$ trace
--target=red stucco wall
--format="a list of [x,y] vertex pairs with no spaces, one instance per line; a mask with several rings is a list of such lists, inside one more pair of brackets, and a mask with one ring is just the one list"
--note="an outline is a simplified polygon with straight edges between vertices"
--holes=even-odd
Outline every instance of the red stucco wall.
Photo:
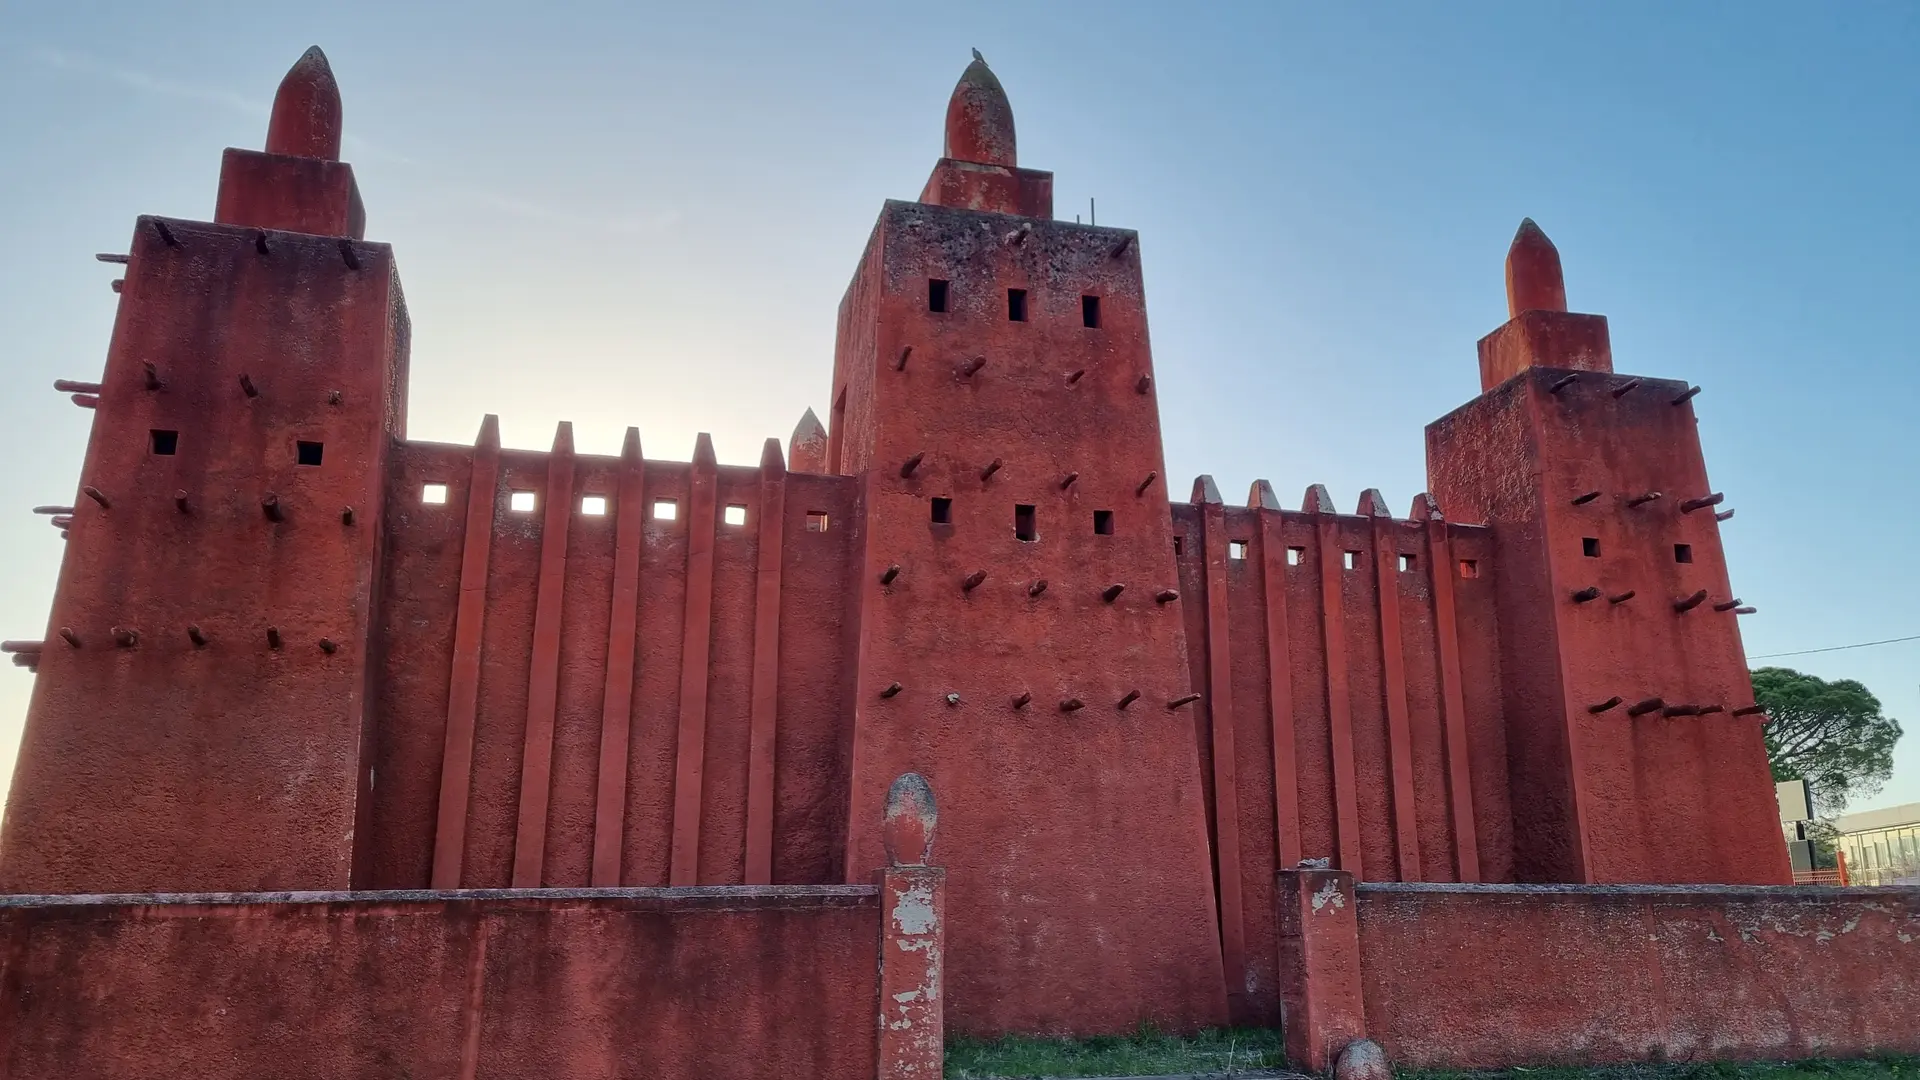
[[1895,889],[1613,886],[1436,886],[1362,885],[1357,889],[1366,1029],[1397,1065],[1449,1067],[1654,1060],[1790,1059],[1920,1051],[1914,1004],[1920,997],[1920,891]]
[[7,1077],[58,1076],[80,1080],[180,1075],[247,1080],[267,1075],[349,1080],[378,1076],[452,1077],[874,1077],[880,907],[875,887],[847,886],[824,889],[636,890],[613,894],[386,894],[202,897],[0,898],[0,933],[7,940],[6,993],[0,1001],[0,1057]]

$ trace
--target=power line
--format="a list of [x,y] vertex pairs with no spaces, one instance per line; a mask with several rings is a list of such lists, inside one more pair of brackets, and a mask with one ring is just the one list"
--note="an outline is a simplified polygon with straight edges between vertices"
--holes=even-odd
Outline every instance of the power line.
[[1920,634],[1840,646],[1757,655],[1748,657],[1751,660],[1786,657],[1855,649],[1886,644],[1920,640]]

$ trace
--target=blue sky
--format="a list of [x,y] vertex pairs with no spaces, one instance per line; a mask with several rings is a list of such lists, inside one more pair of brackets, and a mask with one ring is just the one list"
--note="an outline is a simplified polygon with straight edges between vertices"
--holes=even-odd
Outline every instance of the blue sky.
[[[1254,4],[1205,8],[1157,3],[898,5],[419,4],[11,3],[0,7],[0,328],[7,385],[0,411],[0,637],[41,637],[62,545],[29,506],[72,498],[90,417],[47,387],[53,378],[96,378],[113,320],[112,269],[91,254],[125,250],[135,214],[210,217],[221,148],[260,145],[276,81],[310,43],[326,48],[344,90],[347,143],[368,206],[368,237],[396,245],[415,324],[411,436],[465,442],[493,410],[510,445],[546,447],[557,420],[573,420],[582,451],[614,453],[626,425],[639,424],[649,457],[688,458],[697,430],[711,430],[723,461],[752,463],[764,436],[786,436],[806,405],[825,413],[836,305],[883,198],[913,198],[940,150],[944,100],[974,46],[985,54],[1013,97],[1023,165],[1055,170],[1059,217],[1098,201],[1101,222],[1141,229],[1170,473],[1213,473],[1232,496],[1264,476],[1291,502],[1311,482],[1327,483],[1344,510],[1375,485],[1401,513],[1424,482],[1422,426],[1477,393],[1474,341],[1505,318],[1501,258],[1521,216],[1537,219],[1562,249],[1572,308],[1610,315],[1619,371],[1694,380],[1711,477],[1739,513],[1724,529],[1736,592],[1761,610],[1742,624],[1753,656],[1920,633],[1914,566],[1916,446],[1913,299],[1920,286],[1920,8],[1910,4]],[[1775,661],[1866,683],[1895,715],[1920,730],[1920,641]],[[31,678],[0,668],[0,764],[11,757]],[[1920,733],[1900,747],[1895,782],[1866,806],[1920,800]]]

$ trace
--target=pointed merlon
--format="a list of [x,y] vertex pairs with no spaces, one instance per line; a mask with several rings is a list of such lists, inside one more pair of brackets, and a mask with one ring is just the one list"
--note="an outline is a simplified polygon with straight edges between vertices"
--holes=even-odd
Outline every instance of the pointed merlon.
[[1531,310],[1566,312],[1567,304],[1562,267],[1559,252],[1538,225],[1529,218],[1523,220],[1510,247],[1506,262],[1506,281],[1510,318]]
[[275,95],[265,147],[266,153],[337,161],[340,155],[342,136],[342,107],[339,89],[325,55],[317,45],[306,51],[284,77]]
[[1313,484],[1307,489],[1303,499],[1302,512],[1330,514],[1336,513],[1332,500],[1327,488],[1322,484]]
[[485,414],[475,443],[478,448],[497,449],[501,446],[500,437],[499,419],[496,414]]
[[630,467],[640,465],[643,461],[640,433],[637,427],[629,427],[625,434],[620,455],[623,463]]
[[1009,100],[1000,82],[976,50],[972,61],[964,71],[953,91],[947,108],[944,156],[951,159],[1013,168],[1017,163],[1014,119]]
[[799,473],[825,473],[827,468],[828,432],[812,409],[807,408],[790,437],[788,458],[791,471]]
[[1256,479],[1250,488],[1247,505],[1252,508],[1278,511],[1282,509],[1276,494],[1270,482],[1264,479]]
[[780,442],[777,438],[769,438],[764,441],[760,466],[763,476],[776,477],[783,475],[787,471]]
[[1391,513],[1384,498],[1378,489],[1369,488],[1364,490],[1360,497],[1356,513],[1362,516],[1391,518]]
[[1415,496],[1410,512],[1410,519],[1416,521],[1437,521],[1444,520],[1443,514],[1435,496],[1430,493],[1423,492]]
[[572,454],[574,450],[573,430],[570,421],[560,421],[557,425],[551,452],[557,454]]
[[693,459],[694,467],[711,471],[717,468],[717,459],[710,434],[705,432],[699,432],[697,436]]
[[1219,489],[1213,477],[1207,474],[1201,474],[1194,480],[1190,502],[1194,504],[1210,504],[1223,505],[1223,499]]

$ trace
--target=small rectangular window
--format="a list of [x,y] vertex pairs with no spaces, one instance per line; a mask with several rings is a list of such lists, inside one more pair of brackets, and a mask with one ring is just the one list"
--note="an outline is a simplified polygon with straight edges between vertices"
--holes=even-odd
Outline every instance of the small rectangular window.
[[730,526],[741,526],[745,524],[747,516],[747,507],[739,504],[728,504],[723,511],[723,521]]
[[1173,538],[1173,546],[1176,557],[1181,557],[1184,553],[1184,535],[1176,534]]
[[1083,295],[1082,302],[1083,325],[1090,328],[1098,328],[1101,324],[1100,297],[1092,295]]
[[945,497],[933,497],[930,501],[930,519],[932,523],[944,525],[952,523],[952,499]]
[[1582,541],[1583,555],[1590,558],[1598,558],[1601,552],[1599,539],[1595,537],[1584,537]]
[[1021,541],[1032,542],[1037,540],[1036,509],[1034,505],[1018,504],[1015,508],[1015,518],[1016,538]]
[[1398,555],[1398,567],[1399,571],[1405,573],[1415,571],[1417,558],[1414,554],[1402,553]]
[[1022,322],[1027,321],[1027,291],[1023,289],[1008,289],[1008,321]]
[[1109,510],[1094,510],[1093,515],[1094,532],[1098,535],[1112,535],[1114,531],[1114,513]]
[[1459,577],[1467,579],[1478,578],[1478,571],[1477,560],[1463,559],[1459,561]]
[[1356,568],[1359,561],[1360,553],[1355,551],[1347,551],[1343,553],[1343,565],[1345,569],[1352,570]]
[[607,511],[607,500],[604,496],[588,495],[582,497],[580,510],[583,515],[590,516],[604,516]]
[[827,513],[822,511],[809,511],[806,516],[806,529],[810,532],[827,532],[829,527],[829,517]]
[[440,483],[428,483],[423,486],[421,499],[424,504],[445,504],[448,499],[448,488],[446,484]]
[[942,279],[929,279],[928,286],[928,311],[945,314],[949,309],[949,282]]
[[1676,563],[1692,563],[1692,558],[1691,545],[1682,543],[1674,545],[1674,556]]
[[316,441],[297,441],[296,445],[297,453],[297,464],[303,466],[318,466],[322,463],[323,451],[323,443]]
[[1228,555],[1231,560],[1246,560],[1248,553],[1248,543],[1244,541],[1228,541]]
[[509,506],[511,511],[524,513],[531,512],[535,509],[537,500],[535,491],[514,491],[510,493]]
[[677,501],[669,499],[657,499],[653,501],[651,517],[655,520],[669,521],[677,519]]
[[177,453],[178,433],[174,431],[154,429],[150,432],[151,440],[151,453],[157,456],[172,456]]
[[1304,547],[1287,547],[1286,554],[1287,565],[1294,566],[1300,565],[1303,560],[1305,551]]

